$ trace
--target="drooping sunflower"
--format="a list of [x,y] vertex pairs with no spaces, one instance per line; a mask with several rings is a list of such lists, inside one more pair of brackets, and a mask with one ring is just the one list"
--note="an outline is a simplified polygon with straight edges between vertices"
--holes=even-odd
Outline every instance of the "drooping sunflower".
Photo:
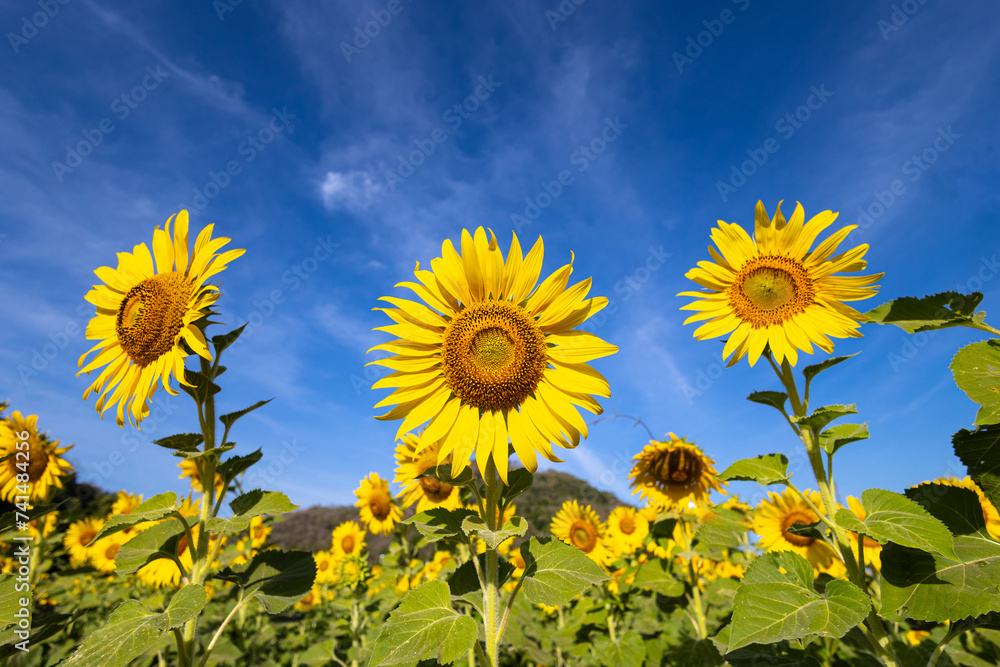
[[[457,509],[462,505],[459,488],[442,482],[432,477],[418,477],[428,469],[437,465],[440,442],[426,443],[421,449],[419,436],[413,434],[408,434],[403,436],[396,449],[395,456],[398,464],[394,481],[403,485],[402,504],[405,509],[416,503],[418,513],[434,508]],[[450,454],[440,463],[451,463]]]
[[[82,395],[85,401],[93,391],[100,395],[95,407],[101,415],[117,403],[117,424],[124,427],[126,409],[130,423],[139,424],[149,411],[149,404],[160,383],[169,394],[179,393],[168,384],[172,376],[185,386],[184,359],[192,352],[210,360],[211,356],[204,334],[198,323],[208,312],[219,296],[219,288],[205,282],[225,269],[229,262],[244,254],[244,250],[219,251],[231,239],[211,237],[214,225],[207,225],[197,237],[192,251],[188,250],[188,211],[184,210],[153,231],[152,251],[144,244],[135,246],[132,253],[118,253],[118,268],[102,267],[94,272],[103,283],[94,287],[84,298],[96,306],[96,314],[87,326],[86,339],[101,341],[80,358],[78,375],[106,367]],[[95,357],[84,365],[86,358],[93,353]]]
[[604,544],[605,528],[598,516],[592,509],[590,505],[582,506],[575,500],[564,502],[559,512],[553,517],[550,527],[551,533],[564,542],[578,548],[596,563],[602,566],[607,566],[614,557]]
[[361,480],[360,487],[354,491],[358,499],[354,506],[359,508],[360,518],[368,530],[374,534],[388,534],[393,530],[396,523],[402,520],[402,510],[394,501],[388,487],[388,481],[381,479],[377,473],[371,473],[368,477]]
[[99,533],[105,522],[102,518],[89,517],[77,521],[70,525],[65,534],[63,544],[70,556],[71,565],[75,567],[85,565],[90,558],[89,546],[94,537]]
[[685,509],[691,500],[700,505],[706,504],[713,489],[721,492],[723,483],[718,480],[718,473],[714,466],[714,460],[705,455],[695,444],[668,432],[668,441],[651,441],[639,454],[635,455],[633,467],[629,475],[634,494],[639,492],[640,498],[664,510]]
[[396,406],[378,419],[403,420],[396,437],[430,421],[421,436],[421,445],[441,440],[438,461],[452,456],[455,474],[464,469],[474,455],[481,473],[492,459],[502,479],[507,482],[509,441],[524,467],[533,472],[537,466],[536,451],[557,462],[551,443],[572,449],[587,435],[587,425],[576,406],[600,415],[602,409],[592,395],[610,397],[608,382],[586,362],[617,352],[617,347],[575,328],[607,305],[606,297],[586,298],[592,281],[588,279],[567,288],[573,261],[557,270],[536,288],[542,266],[543,246],[541,237],[525,258],[515,234],[505,260],[494,236],[481,229],[461,232],[461,255],[449,239],[442,244],[442,256],[431,261],[431,271],[415,269],[417,281],[398,284],[413,291],[423,303],[392,297],[381,297],[396,308],[379,308],[396,323],[378,329],[398,338],[373,348],[393,355],[373,362],[395,371],[372,386],[395,390],[375,407]]
[[[13,411],[9,417],[0,420],[0,459],[5,459],[0,462],[0,499],[14,504],[16,496],[27,495],[31,503],[47,500],[53,490],[62,488],[62,477],[73,473],[73,466],[61,457],[74,446],[59,447],[58,441],[52,441],[37,429],[38,415],[23,416],[19,411]],[[18,482],[18,475],[27,474],[27,482]],[[27,442],[27,449],[18,449],[18,443]]]
[[[882,544],[865,535],[863,536],[864,542],[864,557],[867,564],[872,566],[875,571],[881,571],[881,556]],[[864,520],[867,513],[861,502],[855,496],[847,496],[848,509],[860,520]],[[852,551],[856,556],[858,553],[858,544],[859,534],[850,531],[846,531],[851,545]]]
[[702,261],[684,276],[708,290],[679,293],[699,300],[683,306],[682,310],[698,311],[684,322],[705,321],[693,334],[699,340],[729,335],[722,356],[732,365],[747,355],[752,367],[768,345],[778,364],[786,359],[794,367],[800,350],[813,354],[813,344],[828,353],[834,351],[831,338],[861,337],[858,329],[866,316],[842,302],[866,299],[878,293],[875,284],[884,274],[865,276],[834,275],[865,270],[867,262],[863,258],[869,247],[866,243],[834,256],[834,252],[856,225],[844,227],[827,238],[814,250],[809,249],[822,231],[835,221],[837,213],[825,210],[804,223],[804,209],[798,203],[791,217],[786,221],[779,204],[773,218],[769,217],[761,201],[756,205],[754,237],[750,237],[741,226],[720,221],[710,236],[718,249],[707,248],[714,262]]
[[645,516],[634,508],[625,506],[621,506],[613,509],[608,518],[607,527],[607,543],[609,547],[616,556],[633,553],[640,548],[649,532],[649,523]]
[[[754,517],[754,530],[760,537],[760,544],[767,551],[794,551],[808,560],[816,570],[840,577],[846,570],[838,555],[832,547],[820,539],[794,534],[788,530],[794,525],[799,524],[804,526],[813,524],[821,520],[792,489],[786,489],[780,494],[770,491],[767,499],[763,499],[757,508]],[[818,492],[807,489],[803,493],[807,494],[813,505],[823,511],[824,505]]]
[[353,521],[348,521],[340,524],[332,531],[332,542],[331,551],[339,558],[344,558],[350,556],[359,556],[363,551],[365,547],[365,532],[357,522]]
[[929,482],[924,482],[917,486],[928,484],[940,484],[968,489],[973,491],[977,494],[982,510],[988,533],[995,539],[1000,541],[1000,513],[998,510],[985,495],[981,489],[971,477],[967,476],[961,479],[953,477],[938,478]]

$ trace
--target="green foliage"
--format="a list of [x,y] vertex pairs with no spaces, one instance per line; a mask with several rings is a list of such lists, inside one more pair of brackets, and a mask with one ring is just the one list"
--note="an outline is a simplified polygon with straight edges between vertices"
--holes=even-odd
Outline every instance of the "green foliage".
[[372,654],[370,665],[389,665],[416,666],[420,660],[436,660],[442,664],[448,664],[463,656],[476,643],[478,628],[477,623],[470,617],[453,610],[450,603],[451,595],[448,584],[442,581],[429,581],[409,592],[383,626]]
[[238,419],[255,410],[269,403],[272,399],[268,399],[259,401],[248,407],[232,413],[225,414],[220,416],[219,419],[225,426],[228,430]]
[[501,487],[500,503],[505,506],[510,503],[513,499],[522,494],[530,488],[534,480],[534,475],[526,469],[522,468],[518,468],[509,472],[508,477],[508,484]]
[[478,519],[478,514],[471,510],[463,508],[451,510],[443,508],[434,508],[415,514],[402,523],[413,525],[429,543],[449,539],[454,539],[462,535],[465,531],[464,526],[466,521]]
[[213,517],[208,520],[207,527],[212,533],[223,534],[234,534],[247,530],[252,519],[259,516],[277,516],[296,509],[298,506],[291,503],[287,496],[281,492],[253,490],[239,496],[229,503],[233,513],[232,519]]
[[177,495],[173,492],[167,492],[152,497],[136,506],[129,514],[119,514],[110,516],[93,540],[96,541],[110,535],[148,521],[156,521],[167,517],[177,509]]
[[787,471],[788,459],[784,454],[770,454],[739,460],[732,464],[719,475],[719,479],[725,481],[755,481],[765,486],[783,483],[790,478]]
[[854,404],[848,405],[836,405],[824,406],[816,409],[809,415],[801,417],[793,416],[790,417],[791,421],[806,429],[810,429],[820,433],[830,422],[850,414],[857,414],[857,410]]
[[466,467],[457,475],[453,475],[451,471],[452,467],[452,463],[446,463],[434,466],[428,468],[417,477],[432,477],[445,484],[456,486],[463,486],[473,481],[474,475],[471,467]]
[[808,387],[812,380],[821,372],[852,358],[860,353],[856,353],[851,355],[829,358],[819,363],[807,366],[803,368],[802,373],[806,382],[806,387]]
[[954,556],[952,535],[946,526],[916,502],[900,494],[878,489],[868,489],[863,492],[861,501],[866,513],[865,520],[858,519],[850,509],[840,509],[836,514],[836,521],[846,530],[865,534],[884,545],[890,542],[903,546]]
[[639,568],[633,582],[634,586],[651,591],[667,597],[677,597],[683,595],[685,590],[685,585],[673,575],[667,563],[661,559],[655,558],[650,560]]
[[955,453],[966,466],[971,477],[995,507],[1000,508],[1000,425],[980,426],[975,431],[961,430],[953,436],[953,444]]
[[880,324],[894,324],[910,334],[959,326],[968,326],[981,324],[985,317],[985,312],[976,313],[975,309],[983,299],[983,295],[977,292],[967,295],[949,291],[921,298],[904,297],[885,303],[865,314],[871,321]]
[[1000,422],[1000,340],[994,339],[971,344],[959,350],[953,359],[950,366],[956,383],[970,399],[981,406],[974,421],[974,425],[995,424]]
[[646,651],[642,637],[639,633],[632,631],[624,632],[615,642],[609,637],[602,636],[594,641],[594,647],[601,660],[601,664],[607,667],[642,667],[646,657]]
[[213,336],[211,341],[216,351],[216,358],[224,350],[237,340],[247,325],[245,324],[225,334]]
[[755,643],[769,643],[815,635],[839,638],[863,620],[870,611],[871,603],[867,595],[850,582],[839,580],[829,581],[823,594],[814,589],[813,569],[809,562],[794,552],[775,552],[757,558],[751,563],[736,594],[732,624],[728,647],[730,651]]
[[231,581],[241,587],[245,598],[254,598],[260,601],[268,613],[277,614],[301,599],[310,589],[316,577],[316,566],[312,554],[299,551],[290,551],[270,550],[258,553],[246,566],[231,566],[218,573],[215,578]]
[[821,448],[829,454],[834,454],[842,447],[848,444],[869,438],[870,436],[867,424],[842,424],[834,426],[829,429],[822,431],[819,436],[819,443]]
[[609,579],[603,570],[578,549],[553,538],[545,539],[532,538],[521,545],[521,554],[525,561],[526,567],[523,575],[522,594],[531,602],[553,606],[565,605],[574,597],[593,585],[598,584]]
[[788,399],[788,395],[784,392],[772,391],[757,391],[750,394],[747,398],[747,400],[761,404],[771,406],[783,413],[785,413],[784,405]]
[[218,463],[216,468],[216,472],[223,477],[226,486],[242,473],[262,459],[262,449],[258,449],[246,455],[236,455]]
[[171,519],[147,528],[121,546],[115,559],[116,571],[120,574],[132,574],[145,565],[159,559],[176,557],[178,542],[184,534],[184,527],[180,521]]
[[125,666],[155,646],[163,634],[173,628],[179,627],[187,621],[196,618],[207,602],[206,590],[201,586],[191,585],[183,588],[175,594],[166,610],[161,613],[150,612],[142,603],[135,600],[127,600],[114,610],[103,627],[90,635],[68,661],[64,663],[65,667],[88,667],[94,665],[105,667]]
[[486,523],[476,515],[472,515],[463,520],[461,528],[463,532],[470,536],[474,534],[484,541],[489,549],[495,549],[507,539],[524,535],[527,529],[527,523],[521,517],[514,517],[505,523],[501,529],[496,531],[489,530]]
[[199,445],[203,442],[203,438],[202,434],[190,433],[183,433],[174,435],[152,441],[156,444],[165,448],[177,451],[188,451],[192,452],[197,451]]

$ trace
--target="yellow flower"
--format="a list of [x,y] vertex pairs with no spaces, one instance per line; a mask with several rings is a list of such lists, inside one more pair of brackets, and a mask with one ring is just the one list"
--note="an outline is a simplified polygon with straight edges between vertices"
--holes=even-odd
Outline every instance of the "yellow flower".
[[130,494],[124,489],[119,491],[111,510],[111,515],[126,515],[131,513],[143,500],[143,496],[136,494]]
[[319,607],[322,602],[322,590],[318,585],[314,585],[306,595],[298,602],[293,606],[297,611],[306,612],[311,611]]
[[361,480],[360,487],[354,492],[358,499],[354,506],[359,507],[361,520],[369,531],[375,534],[387,534],[392,531],[396,523],[402,520],[402,511],[395,503],[389,490],[387,481],[380,478],[377,473],[372,473],[366,478]]
[[699,340],[729,335],[723,351],[724,360],[732,355],[731,366],[748,354],[750,366],[754,365],[768,345],[778,364],[786,359],[794,367],[800,349],[812,355],[814,344],[828,354],[834,350],[830,338],[860,337],[859,327],[865,316],[842,302],[866,299],[878,293],[875,284],[884,274],[865,276],[834,275],[865,270],[867,243],[832,257],[838,246],[857,225],[849,225],[831,235],[813,250],[809,250],[820,233],[835,221],[837,213],[825,210],[804,223],[804,210],[799,203],[787,222],[778,206],[774,218],[769,217],[762,202],[758,202],[755,212],[755,227],[753,240],[739,225],[722,222],[710,234],[719,252],[710,246],[708,250],[714,262],[704,261],[684,275],[709,291],[682,292],[678,295],[699,299],[681,308],[698,311],[684,322],[706,321],[693,334]]
[[124,530],[107,536],[101,539],[88,549],[91,561],[95,568],[104,574],[109,574],[115,571],[115,558],[122,544],[129,539]]
[[605,528],[590,505],[583,507],[575,500],[564,502],[561,509],[552,519],[550,529],[552,534],[566,543],[578,548],[599,565],[606,566],[614,557],[604,544]]
[[512,579],[517,579],[522,576],[526,568],[526,563],[519,549],[514,549],[509,552],[508,559],[510,563],[514,568],[512,575]]
[[[138,577],[148,585],[157,588],[168,586],[173,587],[180,583],[181,572],[174,560],[161,558],[145,565],[137,571]],[[181,534],[176,544],[176,553],[185,570],[190,572],[193,563],[192,554],[193,546],[189,544],[187,534]],[[196,543],[199,539],[200,527],[196,524],[190,527],[190,531]],[[215,538],[210,541],[209,551],[212,551],[213,543],[219,538]],[[183,515],[184,510],[180,510]]]
[[104,519],[89,517],[77,521],[70,525],[66,532],[63,543],[70,556],[71,565],[75,567],[82,566],[88,562],[90,555],[88,548],[92,540],[98,534],[105,523]]
[[[19,411],[13,411],[9,417],[0,420],[0,459],[7,459],[0,462],[0,500],[15,504],[18,496],[27,496],[30,503],[47,500],[54,489],[62,489],[62,478],[73,472],[73,466],[60,457],[74,445],[60,448],[58,441],[51,441],[37,430],[38,415],[31,415],[25,418]],[[19,447],[22,443],[27,443],[27,448]]]
[[959,479],[954,477],[938,478],[930,482],[923,482],[920,486],[926,484],[940,484],[972,490],[976,493],[980,503],[986,524],[987,532],[995,539],[1000,541],[1000,514],[976,483],[967,475],[964,479]]
[[353,588],[361,584],[367,577],[367,562],[362,558],[358,556],[349,556],[340,561],[338,573],[338,585],[348,588]]
[[696,446],[669,432],[669,442],[652,441],[634,458],[635,462],[629,476],[634,493],[638,492],[642,499],[665,510],[686,508],[690,501],[703,505],[707,503],[712,490],[722,490],[713,461]]
[[912,646],[918,646],[922,641],[930,636],[930,632],[925,630],[909,630],[904,634],[904,638],[907,643]]
[[350,556],[360,556],[366,546],[365,539],[365,533],[357,522],[353,521],[348,521],[342,523],[336,527],[332,533],[332,544],[331,551],[339,558],[344,558]]
[[404,282],[424,303],[391,297],[381,298],[397,308],[381,308],[396,323],[379,329],[399,338],[371,349],[389,352],[394,356],[372,362],[394,370],[373,387],[396,389],[375,407],[396,405],[379,419],[403,420],[396,437],[429,421],[420,443],[441,441],[438,462],[451,455],[455,474],[463,470],[474,454],[481,473],[492,459],[503,480],[507,482],[509,442],[525,468],[534,473],[537,466],[536,451],[556,462],[551,443],[572,449],[587,435],[587,424],[576,407],[599,414],[603,411],[592,395],[610,397],[608,383],[587,362],[616,352],[618,348],[576,327],[606,306],[607,298],[586,298],[591,283],[589,279],[567,288],[573,262],[559,269],[536,288],[542,265],[543,247],[541,238],[525,258],[515,234],[506,260],[494,237],[480,228],[473,233],[462,231],[461,256],[449,239],[442,244],[442,256],[431,261],[431,271],[415,269],[416,282]]
[[[117,402],[117,424],[123,426],[127,409],[130,423],[137,424],[149,413],[149,403],[161,383],[168,393],[178,394],[168,383],[172,376],[185,386],[184,365],[189,349],[207,360],[211,358],[204,334],[197,322],[206,316],[219,295],[219,288],[205,283],[208,279],[224,270],[229,262],[243,254],[245,250],[218,251],[229,242],[228,238],[211,238],[213,225],[206,226],[199,235],[189,255],[188,214],[186,210],[169,219],[163,229],[154,229],[151,252],[145,244],[135,246],[132,253],[118,253],[118,269],[103,266],[94,272],[104,284],[96,285],[85,298],[97,307],[86,331],[86,339],[101,341],[80,358],[78,375],[106,367],[83,395],[85,401],[92,392],[100,394],[95,408],[102,414]],[[84,365],[86,358],[93,353],[95,357]],[[175,223],[171,236],[171,222]]]
[[[191,486],[194,491],[199,494],[204,492],[204,488],[199,467],[198,459],[183,459],[177,464],[181,471],[178,479],[183,479],[188,478]],[[215,473],[215,491],[217,497],[222,494],[224,482],[223,476],[219,473]]]
[[[834,576],[843,575],[844,567],[837,554],[831,546],[819,539],[790,533],[789,528],[796,524],[809,525],[819,522],[819,518],[797,494],[788,488],[781,493],[769,492],[769,498],[762,500],[755,513],[754,520],[754,530],[760,537],[760,544],[767,551],[794,551],[808,560],[818,572],[826,572]],[[822,510],[824,506],[819,494],[811,489],[803,491],[809,498],[813,505]]]
[[[417,504],[417,512],[422,512],[432,508],[457,509],[462,506],[459,488],[441,482],[433,477],[418,477],[428,469],[438,465],[438,456],[441,441],[425,442],[421,449],[419,437],[411,433],[403,436],[395,452],[397,463],[395,482],[403,485],[402,504],[404,508]],[[449,454],[441,463],[450,463],[452,458]]]
[[620,506],[611,512],[608,519],[608,543],[614,555],[619,556],[632,553],[641,548],[645,539],[649,532],[649,521],[642,513],[631,507]]
[[727,560],[724,560],[717,563],[715,569],[716,575],[720,578],[731,578],[742,579],[746,569],[744,565],[733,563]]
[[313,555],[316,565],[316,578],[315,580],[317,584],[336,584],[338,580],[339,566],[339,560],[329,551],[321,551]]
[[28,523],[28,532],[36,542],[46,538],[54,533],[57,527],[59,512],[53,511],[40,518]]
[[[868,536],[864,536],[864,557],[867,564],[872,566],[875,571],[881,571],[881,555],[882,545]],[[847,500],[850,511],[863,521],[866,516],[866,512],[862,504],[856,497],[848,496]],[[847,530],[848,537],[851,544],[852,551],[856,559],[858,552],[858,534]]]

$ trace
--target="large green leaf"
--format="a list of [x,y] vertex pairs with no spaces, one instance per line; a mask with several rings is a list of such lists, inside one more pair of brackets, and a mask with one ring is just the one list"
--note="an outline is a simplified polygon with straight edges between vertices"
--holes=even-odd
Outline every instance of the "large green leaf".
[[815,635],[840,638],[864,619],[870,611],[871,603],[867,595],[852,583],[842,580],[833,580],[827,583],[825,591],[821,594],[813,588],[813,566],[801,556],[793,552],[776,552],[755,558],[749,567],[735,596],[729,651],[755,643],[769,643]]
[[857,414],[856,404],[849,405],[836,405],[824,406],[816,409],[809,415],[801,417],[795,416],[790,417],[791,421],[803,428],[808,428],[818,432],[822,431],[829,423],[844,416],[851,414]]
[[488,548],[495,549],[502,543],[508,539],[524,535],[527,530],[527,522],[521,517],[514,517],[505,523],[500,530],[494,531],[488,529],[485,522],[478,516],[474,515],[466,518],[462,523],[462,531],[469,535],[475,534],[486,543]]
[[974,425],[995,424],[1000,422],[1000,340],[993,339],[988,341],[973,343],[959,350],[953,359],[950,366],[956,383],[970,399],[981,406],[974,421]]
[[905,490],[906,497],[918,503],[933,516],[942,521],[954,536],[973,535],[989,538],[982,506],[976,493],[970,489],[944,484],[922,484]]
[[432,509],[417,513],[402,522],[414,525],[421,534],[430,542],[449,539],[454,539],[463,534],[463,523],[467,520],[474,517],[478,518],[478,514],[474,511],[463,508],[451,510],[443,508],[432,508]]
[[900,494],[878,489],[867,489],[862,494],[862,504],[866,513],[865,520],[858,519],[851,510],[842,508],[836,514],[836,521],[846,530],[867,535],[884,545],[890,542],[909,547],[954,556],[952,535],[943,522],[933,516],[918,503]]
[[[482,613],[483,592],[473,561],[469,559],[464,563],[449,577],[448,582],[453,600],[470,604]],[[498,582],[501,587],[510,577],[514,570],[514,566],[507,559],[499,559],[498,564]],[[477,558],[481,572],[486,573],[486,554],[479,554]]]
[[117,514],[110,516],[93,541],[95,542],[107,536],[147,521],[155,521],[168,517],[176,508],[177,495],[173,492],[166,492],[152,497],[137,505],[129,514]]
[[447,583],[436,579],[423,584],[409,592],[382,628],[371,657],[370,665],[398,665],[413,666],[422,660],[435,660],[441,664],[451,663],[466,654],[474,645],[477,639],[478,627],[476,622],[469,616],[456,612],[450,605],[451,594]]
[[961,430],[953,436],[953,445],[955,453],[966,466],[970,475],[991,502],[995,508],[1000,508],[1000,425],[981,426],[973,431]]
[[663,560],[655,557],[641,566],[637,572],[633,581],[634,586],[655,592],[666,597],[678,597],[684,594],[685,588],[684,584],[673,576]]
[[949,291],[921,298],[903,297],[881,305],[865,314],[872,321],[879,324],[893,324],[910,333],[914,333],[958,326],[966,326],[981,323],[986,313],[975,314],[975,309],[983,299],[983,295],[977,292],[967,295]]
[[601,635],[593,641],[594,649],[600,657],[602,667],[641,667],[647,657],[642,635],[629,629],[614,641],[605,635]]
[[281,492],[255,490],[242,494],[229,503],[234,515],[230,518],[213,517],[208,520],[207,525],[210,532],[218,534],[234,534],[247,530],[252,519],[259,516],[279,516],[287,512],[295,510],[299,507],[291,503],[287,496]]
[[119,574],[129,574],[133,573],[146,564],[156,560],[165,558],[169,559],[177,554],[179,541],[185,533],[184,528],[179,521],[171,519],[157,524],[145,529],[121,546],[115,558],[116,570]]
[[739,547],[743,542],[743,535],[750,529],[747,516],[738,510],[725,508],[715,508],[708,519],[698,528],[694,539],[696,552],[714,558],[721,559],[723,550],[733,550]]
[[579,549],[554,539],[533,537],[521,545],[521,552],[526,564],[522,585],[522,592],[527,599],[533,603],[554,606],[564,605],[594,584],[598,584],[609,579],[608,575]]
[[229,566],[214,576],[229,581],[242,587],[247,597],[253,596],[260,601],[268,613],[276,614],[302,599],[308,593],[314,582],[316,574],[316,566],[312,554],[300,551],[269,550],[256,554],[249,563],[243,566]]
[[768,454],[737,461],[725,469],[718,478],[724,481],[755,481],[764,486],[782,483],[790,479],[787,471],[788,459],[784,454]]
[[196,617],[205,606],[207,599],[205,588],[197,585],[188,585],[176,593],[163,613],[150,612],[142,603],[135,600],[127,600],[116,608],[100,629],[89,634],[81,646],[63,665],[67,667],[89,667],[97,664],[103,667],[115,667],[127,665],[155,646],[164,633]]
[[842,447],[848,444],[869,438],[870,435],[867,424],[842,424],[834,426],[829,429],[822,431],[819,436],[819,443],[821,448],[829,454],[833,454]]

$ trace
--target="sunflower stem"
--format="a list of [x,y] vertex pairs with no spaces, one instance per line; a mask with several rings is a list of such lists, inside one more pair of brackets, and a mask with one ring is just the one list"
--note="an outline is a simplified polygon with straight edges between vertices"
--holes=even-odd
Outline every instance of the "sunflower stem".
[[[499,632],[498,618],[499,614],[498,557],[497,549],[487,546],[486,555],[486,588],[484,593],[485,631],[487,663],[487,667],[498,667],[500,637]],[[486,491],[486,516],[484,520],[490,530],[497,531],[498,495],[498,488],[496,467],[491,455],[487,464],[485,473]]]

